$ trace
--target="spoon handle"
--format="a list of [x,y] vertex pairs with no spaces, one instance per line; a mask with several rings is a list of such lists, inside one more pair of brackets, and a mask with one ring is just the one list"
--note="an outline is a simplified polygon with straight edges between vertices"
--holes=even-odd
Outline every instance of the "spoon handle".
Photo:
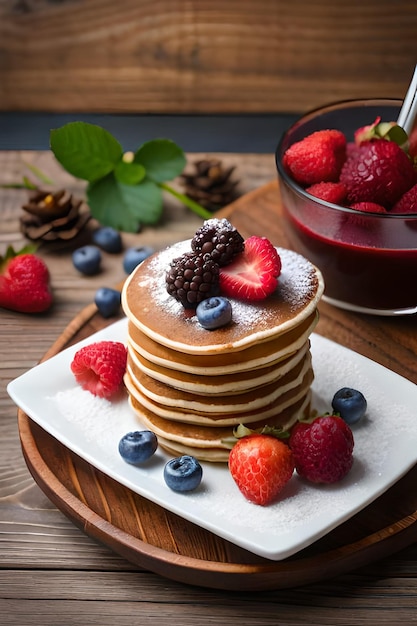
[[416,65],[412,79],[403,102],[397,121],[398,124],[409,136],[412,130],[417,114],[417,65]]

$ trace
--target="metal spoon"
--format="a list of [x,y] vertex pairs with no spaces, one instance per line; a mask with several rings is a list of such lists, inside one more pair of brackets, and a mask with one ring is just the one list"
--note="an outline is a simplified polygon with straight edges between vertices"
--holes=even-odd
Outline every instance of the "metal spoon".
[[396,123],[409,135],[410,134],[415,122],[417,114],[417,65],[416,65],[412,79],[405,97]]

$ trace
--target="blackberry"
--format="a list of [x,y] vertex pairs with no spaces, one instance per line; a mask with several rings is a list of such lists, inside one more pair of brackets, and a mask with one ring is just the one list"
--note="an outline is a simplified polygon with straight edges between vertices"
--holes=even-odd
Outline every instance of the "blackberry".
[[211,296],[217,295],[219,282],[219,265],[207,254],[197,254],[190,252],[171,260],[170,267],[166,275],[166,285],[168,293],[177,300],[182,303],[185,308],[195,308],[199,302]]
[[213,260],[221,266],[227,265],[238,254],[244,250],[244,242],[243,238],[227,219],[213,218],[205,221],[203,225],[195,234],[190,245],[194,251],[203,254],[209,254]]

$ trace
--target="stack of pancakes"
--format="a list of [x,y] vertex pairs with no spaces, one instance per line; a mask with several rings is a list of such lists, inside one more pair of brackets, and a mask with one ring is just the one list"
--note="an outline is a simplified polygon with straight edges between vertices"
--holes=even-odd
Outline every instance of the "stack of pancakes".
[[162,447],[174,454],[191,454],[202,460],[227,461],[234,428],[241,423],[254,430],[267,426],[287,428],[309,411],[313,375],[309,338],[318,320],[317,304],[323,291],[323,282],[320,272],[308,261],[294,252],[278,248],[282,266],[278,287],[273,295],[260,302],[231,300],[233,314],[231,323],[222,328],[207,331],[199,324],[194,310],[186,309],[166,292],[165,275],[171,260],[190,250],[190,244],[188,240],[175,245],[148,258],[127,278],[122,295],[122,305],[128,320],[128,361],[125,381],[131,406],[144,426],[155,432]]

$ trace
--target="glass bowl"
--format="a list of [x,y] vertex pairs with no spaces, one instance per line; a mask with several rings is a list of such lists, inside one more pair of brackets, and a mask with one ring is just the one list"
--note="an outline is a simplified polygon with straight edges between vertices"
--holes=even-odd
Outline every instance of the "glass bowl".
[[289,146],[315,131],[330,128],[338,129],[344,132],[348,141],[353,141],[354,131],[363,126],[373,123],[378,115],[384,121],[396,121],[402,101],[381,99],[369,100],[358,100],[335,103],[313,111],[303,116],[288,129],[281,139],[276,151],[276,161],[283,212],[283,225],[292,248],[313,262],[322,272],[325,283],[324,300],[336,306],[353,311],[381,315],[397,315],[417,313],[417,215],[360,212],[315,198],[290,178],[282,164],[282,157]]

